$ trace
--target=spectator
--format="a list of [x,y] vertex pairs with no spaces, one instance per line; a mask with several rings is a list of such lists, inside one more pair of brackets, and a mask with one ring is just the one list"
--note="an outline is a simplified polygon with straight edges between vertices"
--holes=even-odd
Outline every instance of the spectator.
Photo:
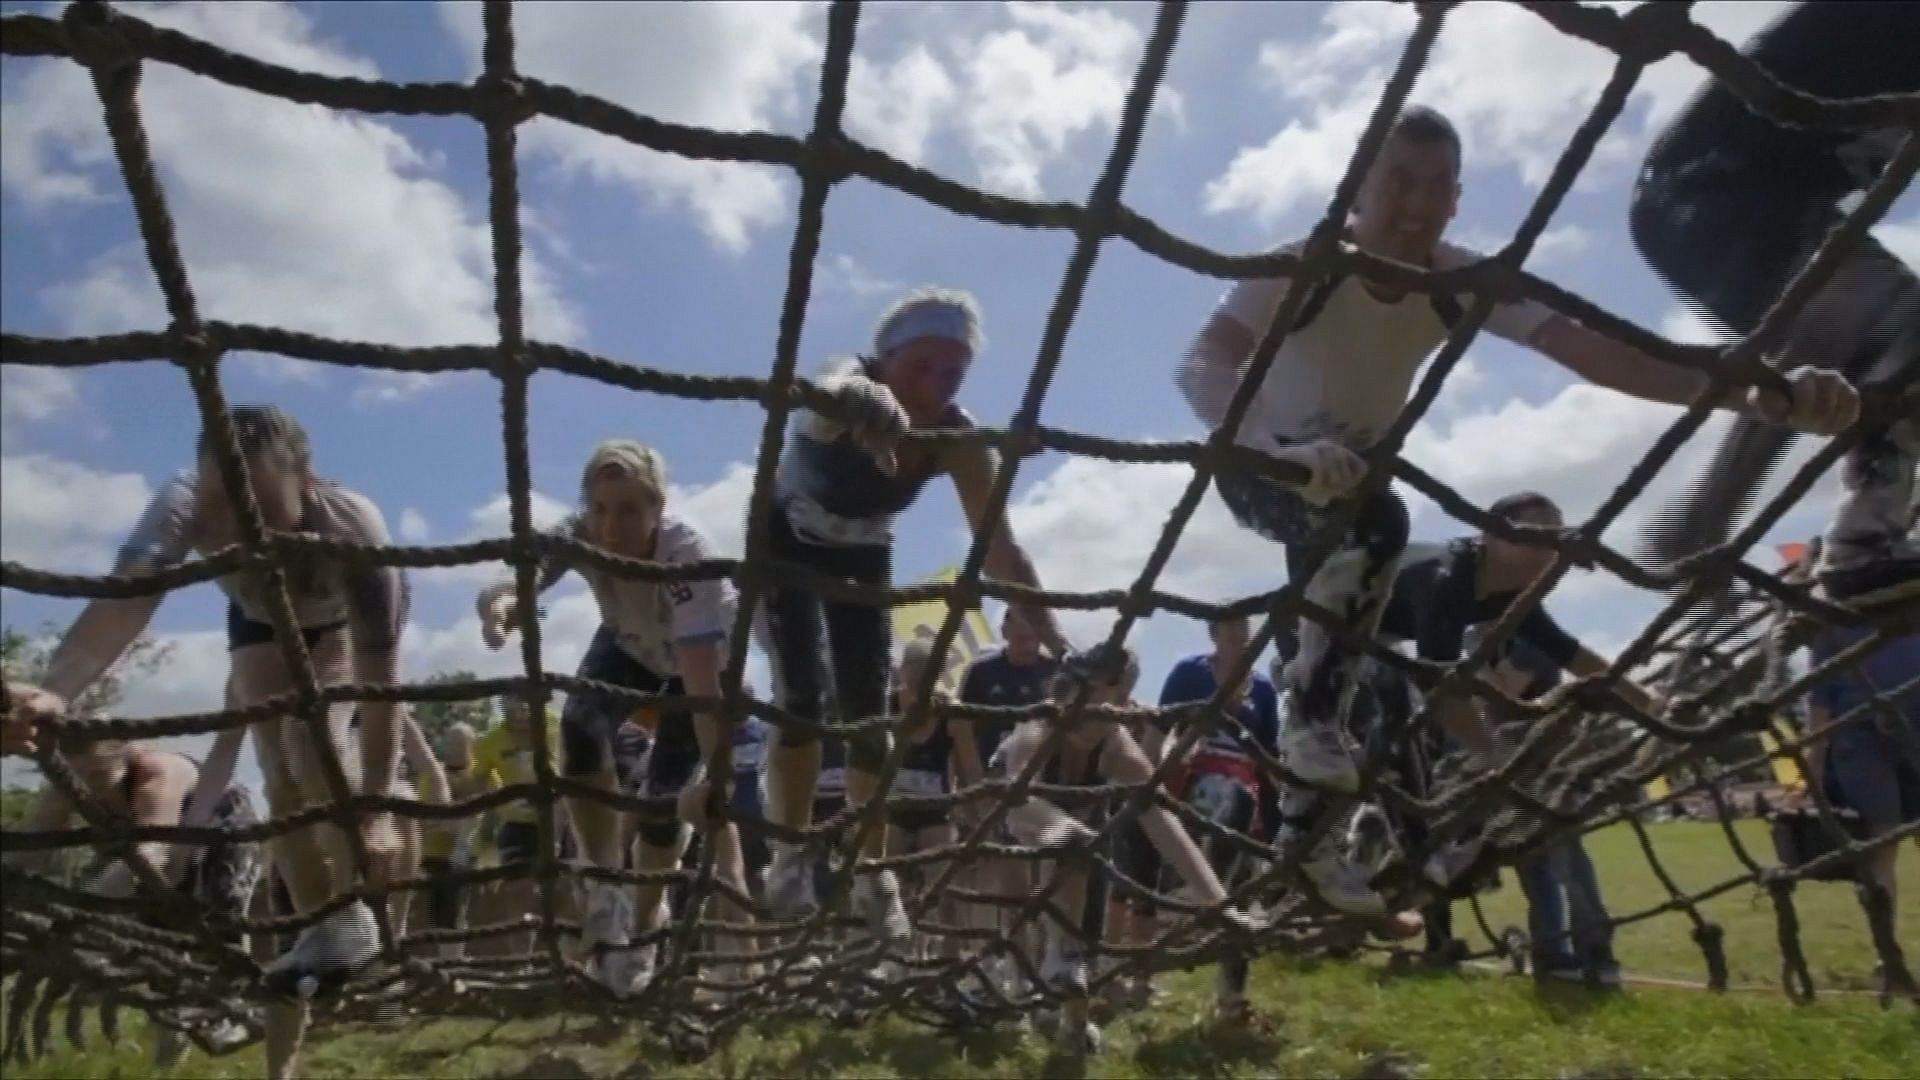
[[[1272,831],[1278,817],[1278,794],[1267,774],[1258,767],[1256,749],[1271,757],[1278,757],[1279,723],[1277,692],[1269,677],[1252,670],[1226,699],[1227,715],[1235,721],[1233,729],[1217,728],[1194,743],[1177,796],[1214,824],[1243,835]],[[1209,701],[1220,688],[1220,675],[1241,663],[1249,643],[1251,629],[1245,616],[1215,620],[1208,626],[1213,650],[1182,659],[1169,673],[1159,699],[1162,707]],[[1220,1012],[1229,1015],[1244,1011],[1247,957],[1233,950],[1221,961],[1217,995]],[[1241,849],[1224,836],[1208,834],[1201,837],[1198,845],[1221,882],[1231,886],[1242,869]],[[1139,996],[1150,1000],[1151,989],[1143,989]],[[1150,845],[1141,855],[1151,856]]]
[[[1859,814],[1868,837],[1878,836],[1920,818],[1920,631],[1891,639],[1819,682],[1812,691],[1809,710],[1812,776],[1819,777],[1830,800]],[[1876,632],[1871,625],[1851,628],[1824,627],[1809,645],[1810,659],[1816,668]],[[1864,878],[1885,890],[1890,920],[1899,909],[1896,899],[1897,845],[1889,844],[1875,850],[1864,859]]]
[[[481,824],[479,816],[427,824],[423,838],[422,874],[431,882],[426,893],[428,924],[435,930],[460,930],[465,922],[465,886],[447,878],[453,873],[468,870],[474,866],[474,843]],[[447,802],[459,803],[483,793],[485,780],[472,767],[476,731],[469,725],[460,721],[445,730],[439,756],[448,787]],[[442,957],[458,957],[465,951],[461,942],[447,942],[437,950]]]
[[[1623,976],[1612,949],[1613,928],[1600,890],[1595,869],[1579,833],[1557,838],[1519,861],[1515,871],[1528,902],[1530,964],[1537,978],[1587,982],[1609,988],[1618,988]],[[1521,644],[1514,645],[1505,661],[1490,672],[1490,679],[1503,690],[1523,700],[1537,699],[1555,688],[1562,679],[1558,664]]]
[[[1028,707],[1045,699],[1059,660],[1045,653],[1039,635],[1017,608],[1009,606],[1002,620],[1003,647],[972,662],[963,678],[958,699],[969,706]],[[986,721],[953,716],[948,722],[954,779],[960,791],[977,786],[984,777],[986,764],[1015,727],[1013,719]],[[1026,897],[1037,882],[1032,865],[1018,860],[987,858],[978,860],[960,882],[983,894],[1013,901]],[[969,905],[974,929],[1001,930],[1006,910],[998,905]],[[1017,968],[1004,956],[994,963],[994,979],[1013,992],[1018,992]],[[957,820],[963,831],[976,819],[976,804],[961,803],[957,810]],[[1028,953],[1037,953],[1040,943],[1035,923],[1029,921],[1025,934]]]

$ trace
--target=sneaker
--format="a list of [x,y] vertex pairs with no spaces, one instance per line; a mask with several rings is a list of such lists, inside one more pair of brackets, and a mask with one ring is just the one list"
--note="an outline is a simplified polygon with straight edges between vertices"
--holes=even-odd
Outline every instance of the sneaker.
[[1579,962],[1569,957],[1540,961],[1536,960],[1533,965],[1533,974],[1536,979],[1575,983],[1585,982],[1585,970]]
[[248,1042],[252,1037],[250,1030],[244,1025],[230,1018],[220,1020],[209,1028],[205,1037],[207,1043],[215,1053],[224,1053]]
[[1587,973],[1588,981],[1597,986],[1607,989],[1620,989],[1624,981],[1622,967],[1615,961],[1609,960],[1597,963]]
[[1220,911],[1219,916],[1223,921],[1245,933],[1256,933],[1266,928],[1267,924],[1265,913],[1257,909],[1243,909],[1234,905],[1228,905]]
[[328,985],[344,982],[373,961],[379,954],[378,925],[371,910],[364,902],[356,900],[348,906],[301,930],[290,948],[263,970],[263,977],[269,986],[282,991],[291,989],[304,997],[312,997]]
[[1479,835],[1470,838],[1448,843],[1430,855],[1423,866],[1424,877],[1443,895],[1447,895],[1457,882],[1472,868],[1484,849],[1484,841]]
[[1078,946],[1063,946],[1057,941],[1050,941],[1041,966],[1041,977],[1048,987],[1066,996],[1085,995],[1087,987],[1087,966],[1085,956]]
[[1343,914],[1378,917],[1387,914],[1386,900],[1371,886],[1369,871],[1345,859],[1336,851],[1328,847],[1300,866],[1301,871],[1321,900]]
[[1458,938],[1452,938],[1435,946],[1422,951],[1421,957],[1423,964],[1431,968],[1446,970],[1458,968],[1466,959],[1470,952],[1470,948],[1465,941]]
[[1059,1036],[1059,1046],[1068,1054],[1076,1056],[1093,1056],[1099,1054],[1103,1045],[1103,1034],[1101,1029],[1093,1020],[1089,1019],[1078,1025],[1064,1025]]
[[765,898],[767,907],[778,917],[788,919],[810,918],[818,909],[814,886],[814,868],[804,849],[781,845],[772,853],[766,872]]
[[1280,755],[1287,769],[1308,785],[1347,794],[1356,793],[1359,787],[1358,771],[1343,736],[1331,727],[1301,723],[1288,726],[1282,731],[1279,742]]
[[1920,585],[1920,546],[1911,541],[1902,541],[1894,551],[1883,556],[1842,567],[1821,569],[1819,579],[1822,590],[1830,599],[1855,605],[1872,604],[1902,599]]
[[187,1036],[182,1032],[168,1028],[162,1028],[155,1033],[154,1068],[161,1071],[170,1070],[177,1066],[184,1057],[188,1044]]
[[1216,997],[1218,1009],[1223,1016],[1234,1016],[1244,1014],[1246,1006],[1246,991],[1248,979],[1248,963],[1245,955],[1236,955],[1224,959],[1217,965],[1216,982]]
[[[588,904],[582,920],[582,948],[592,952],[586,966],[589,977],[621,998],[646,986],[653,974],[653,949],[629,949],[633,919],[633,898],[627,887],[612,883],[595,881],[589,887]],[[596,946],[616,947],[607,951],[599,951]]]
[[885,869],[862,877],[854,883],[852,898],[854,912],[865,919],[871,934],[893,948],[904,949],[911,943],[912,927],[901,899],[897,878],[892,870]]

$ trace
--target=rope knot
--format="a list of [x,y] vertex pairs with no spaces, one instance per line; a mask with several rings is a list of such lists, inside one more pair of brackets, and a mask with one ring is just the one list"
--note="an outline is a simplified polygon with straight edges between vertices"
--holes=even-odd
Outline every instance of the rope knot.
[[101,75],[110,74],[136,65],[141,57],[126,35],[124,18],[103,3],[92,0],[80,0],[66,8],[61,17],[69,52],[74,60]]
[[539,114],[523,80],[518,77],[483,75],[476,81],[475,89],[480,98],[479,115],[483,121],[499,121],[513,127],[525,123]]
[[1652,64],[1677,51],[1686,31],[1695,25],[1690,17],[1693,0],[1671,0],[1665,3],[1641,5],[1619,18],[1625,32],[1618,41],[1621,58],[1644,66]]

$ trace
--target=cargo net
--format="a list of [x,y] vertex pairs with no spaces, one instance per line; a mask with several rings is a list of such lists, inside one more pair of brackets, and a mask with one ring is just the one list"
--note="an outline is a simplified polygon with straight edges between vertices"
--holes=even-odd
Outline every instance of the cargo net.
[[[5,362],[64,367],[167,358],[185,371],[222,474],[236,486],[243,471],[219,374],[224,353],[252,350],[341,365],[411,372],[484,371],[499,379],[513,535],[459,546],[364,548],[266,532],[252,497],[236,502],[243,541],[208,558],[139,578],[63,576],[5,563],[4,587],[58,597],[145,597],[239,571],[264,577],[277,637],[301,683],[295,692],[245,709],[170,718],[70,720],[73,739],[199,735],[291,715],[317,733],[327,704],[351,700],[444,701],[519,694],[535,706],[585,683],[542,668],[538,620],[521,619],[524,677],[432,686],[319,685],[295,627],[282,575],[304,559],[434,568],[501,559],[516,568],[520,612],[531,612],[536,562],[552,556],[650,582],[731,576],[742,595],[720,701],[680,701],[844,737],[901,720],[851,717],[816,726],[742,692],[750,614],[776,579],[865,605],[950,601],[932,649],[938,671],[967,610],[984,599],[1119,613],[1107,640],[1119,645],[1137,620],[1159,609],[1201,619],[1234,612],[1264,616],[1245,660],[1219,682],[1235,686],[1283,620],[1309,616],[1426,692],[1412,715],[1376,717],[1386,735],[1429,729],[1439,696],[1470,692],[1529,732],[1502,766],[1421,792],[1386,767],[1385,738],[1370,741],[1360,798],[1423,824],[1428,843],[1484,827],[1494,864],[1613,821],[1632,827],[1671,899],[1617,923],[1680,913],[1692,922],[1710,986],[1727,986],[1725,943],[1701,903],[1743,885],[1765,888],[1775,908],[1787,990],[1801,1000],[1814,992],[1795,917],[1793,885],[1920,832],[1920,821],[1862,843],[1816,789],[1811,795],[1826,855],[1786,868],[1754,856],[1726,826],[1746,873],[1690,896],[1677,886],[1648,840],[1649,778],[1682,775],[1666,801],[1705,795],[1729,821],[1720,771],[1696,768],[1705,746],[1768,728],[1816,682],[1915,621],[1912,602],[1866,616],[1748,564],[1742,557],[1858,438],[1858,427],[1826,445],[1730,540],[1661,573],[1646,570],[1596,540],[1708,417],[1703,393],[1587,522],[1559,531],[1514,526],[1491,517],[1397,454],[1500,296],[1526,296],[1656,356],[1711,374],[1713,389],[1781,383],[1759,354],[1915,173],[1920,141],[1910,137],[1860,207],[1832,233],[1753,336],[1724,349],[1676,346],[1520,268],[1647,65],[1682,52],[1764,114],[1800,127],[1912,126],[1910,100],[1820,101],[1781,85],[1688,18],[1689,3],[1646,4],[1628,14],[1559,3],[1520,4],[1555,28],[1612,50],[1618,65],[1511,242],[1491,258],[1457,270],[1427,273],[1338,246],[1339,227],[1453,5],[1427,3],[1326,212],[1300,255],[1223,255],[1172,235],[1121,202],[1145,122],[1187,10],[1181,2],[1160,5],[1107,161],[1085,203],[1040,203],[985,194],[851,140],[841,127],[860,5],[833,3],[812,128],[805,137],[715,131],[667,123],[517,71],[511,3],[485,4],[484,72],[471,84],[386,82],[308,74],[240,55],[93,2],[74,3],[58,19],[19,14],[0,19],[6,55],[64,57],[88,68],[172,325],[161,331],[60,340],[5,334]],[[42,770],[82,808],[86,828],[4,834],[7,853],[97,845],[134,863],[139,895],[115,901],[8,868],[0,971],[13,978],[11,1034],[46,1033],[59,1000],[135,1009],[199,1041],[212,1017],[235,1017],[256,1032],[261,968],[224,933],[286,934],[341,906],[344,898],[301,918],[212,919],[179,898],[131,846],[136,842],[255,843],[324,821],[345,827],[363,872],[368,863],[354,821],[375,810],[441,823],[522,799],[538,810],[540,858],[459,875],[469,886],[529,875],[539,883],[534,949],[517,957],[448,959],[437,946],[509,935],[523,923],[402,933],[377,902],[383,960],[337,998],[339,1014],[372,1016],[402,1000],[421,1015],[524,1015],[615,1008],[571,953],[580,927],[561,915],[563,892],[589,877],[633,883],[669,878],[688,891],[682,915],[638,944],[664,946],[658,978],[619,1014],[703,1046],[744,1025],[842,1000],[939,1024],[956,1020],[948,988],[1000,957],[1035,975],[1027,928],[1042,920],[1062,875],[1040,874],[1033,894],[1010,902],[966,888],[962,871],[986,857],[1092,866],[1124,883],[1103,842],[1045,851],[1006,843],[999,827],[1015,795],[1039,793],[1065,804],[1117,797],[1103,840],[1158,797],[1201,839],[1220,838],[1252,855],[1258,871],[1231,884],[1232,903],[1260,903],[1271,916],[1252,931],[1215,917],[1219,909],[1156,893],[1172,920],[1151,947],[1089,949],[1120,960],[1092,983],[1211,962],[1225,948],[1252,954],[1352,949],[1367,929],[1292,890],[1298,856],[1208,823],[1149,786],[1074,791],[1035,783],[1043,752],[1023,774],[934,799],[891,792],[901,739],[882,773],[891,808],[976,809],[957,846],[887,861],[912,876],[907,906],[921,937],[960,945],[927,950],[884,986],[870,979],[880,947],[855,934],[817,969],[798,964],[836,929],[830,909],[800,923],[719,921],[712,856],[667,875],[598,870],[555,857],[559,796],[579,796],[658,816],[659,803],[601,794],[558,778],[545,743],[535,739],[536,780],[451,807],[351,794],[329,740],[320,740],[335,803],[240,830],[136,830],[90,801],[43,739]],[[1074,595],[982,580],[985,543],[977,538],[952,584],[865,590],[769,559],[770,478],[793,409],[838,410],[795,370],[827,199],[835,183],[857,175],[986,223],[1072,232],[1076,239],[1019,408],[1005,429],[911,434],[918,441],[985,440],[1004,453],[988,521],[999,521],[1024,459],[1044,449],[1128,462],[1189,462],[1194,473],[1139,576],[1126,589]],[[382,114],[472,116],[486,127],[498,342],[446,348],[400,348],[203,319],[137,108],[142,65],[151,61],[302,103]],[[1304,603],[1299,583],[1223,606],[1167,594],[1154,586],[1216,470],[1229,466],[1300,481],[1298,470],[1234,448],[1231,436],[1312,288],[1333,273],[1358,273],[1397,288],[1472,298],[1403,414],[1369,458],[1374,484],[1398,479],[1469,525],[1557,552],[1554,564],[1456,666],[1425,666],[1340,629],[1329,612]],[[767,378],[694,376],[644,368],[526,337],[516,129],[538,115],[691,159],[775,164],[797,170],[802,186],[773,368]],[[766,408],[743,558],[668,569],[534,531],[530,512],[527,385],[542,369],[689,400],[758,402]],[[1204,442],[1136,443],[1049,428],[1037,419],[1101,244],[1115,237],[1195,272],[1226,279],[1287,274],[1293,282],[1221,429]],[[1601,677],[1578,681],[1548,704],[1513,702],[1478,674],[1529,609],[1578,561],[1673,598]],[[1866,621],[1879,630],[1814,671],[1789,680],[1767,662],[1766,637]],[[751,939],[761,972],[720,1005],[700,994],[727,934]],[[802,835],[743,818],[740,829],[852,851],[875,818],[852,813]],[[1614,679],[1651,669],[1675,691],[1664,716],[1645,715],[1613,690]],[[1181,733],[1167,761],[1230,720],[1221,697],[1171,711]],[[1005,908],[997,932],[942,925],[931,916],[943,894]],[[1049,717],[1055,733],[1087,716],[1084,689],[1071,700],[1012,710],[947,705],[951,715]],[[1885,896],[1869,889],[1874,943],[1892,986],[1914,986],[1890,931]],[[973,1025],[1032,1009],[1052,991],[974,1002]],[[1354,516],[1339,512],[1313,537],[1304,566],[1318,567]],[[1803,739],[1784,730],[1773,752],[1801,760]],[[909,725],[933,706],[927,689],[905,706]],[[1880,416],[1913,403],[1884,396],[1866,402]],[[1258,766],[1284,784],[1285,766],[1264,754]],[[854,869],[843,856],[834,872],[842,892]],[[1430,849],[1415,843],[1403,863],[1417,867]],[[1873,722],[1867,705],[1839,723]],[[674,702],[628,693],[635,705]],[[1329,811],[1310,832],[1339,825]]]

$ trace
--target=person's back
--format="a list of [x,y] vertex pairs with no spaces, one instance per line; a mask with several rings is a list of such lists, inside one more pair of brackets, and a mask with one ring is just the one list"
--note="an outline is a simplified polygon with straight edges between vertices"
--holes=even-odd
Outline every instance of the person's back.
[[[970,665],[963,679],[959,697],[964,704],[1003,707],[1016,707],[1032,705],[1045,699],[1048,685],[1058,667],[1051,658],[1037,652],[1029,662],[1019,662],[1003,647],[982,656]],[[973,726],[979,761],[984,765],[1015,725],[1013,721],[974,720]]]
[[[1827,710],[1830,718],[1837,721],[1856,708],[1879,697],[1885,699],[1891,710],[1875,708],[1875,720],[1883,727],[1890,726],[1895,716],[1910,732],[1920,726],[1920,646],[1920,632],[1894,638],[1867,652],[1856,665],[1845,666],[1816,684],[1814,699]],[[1809,646],[1813,666],[1819,666],[1873,634],[1872,626],[1823,629]]]

